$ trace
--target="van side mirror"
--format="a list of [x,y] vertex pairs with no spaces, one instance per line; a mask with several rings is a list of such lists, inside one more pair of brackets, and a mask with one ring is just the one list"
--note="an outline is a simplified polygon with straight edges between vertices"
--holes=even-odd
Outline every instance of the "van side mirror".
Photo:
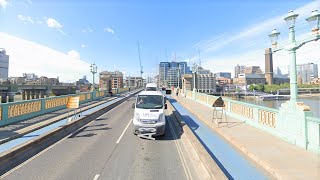
[[132,106],[132,108],[135,108],[135,103],[133,103]]
[[164,104],[165,109],[167,109],[167,104]]
[[169,95],[167,94],[171,94],[171,90],[166,90],[166,94]]

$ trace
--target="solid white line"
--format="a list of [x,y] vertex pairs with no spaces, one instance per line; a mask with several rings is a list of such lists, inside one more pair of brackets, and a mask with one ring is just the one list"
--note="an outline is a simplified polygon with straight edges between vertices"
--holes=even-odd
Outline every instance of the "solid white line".
[[97,180],[99,178],[100,174],[96,174],[93,179],[93,180]]
[[187,177],[187,179],[191,179],[192,180],[192,177],[190,171],[188,167],[185,159],[182,153],[181,147],[180,146],[178,142],[177,143],[177,137],[175,131],[173,129],[173,125],[172,125],[170,120],[168,120],[168,123],[171,131],[174,137],[174,139],[176,139],[174,142],[175,142],[179,156],[182,162],[182,165],[184,170]]
[[131,123],[133,119],[131,119],[124,130],[119,138],[116,143],[118,144],[120,141],[122,137]]

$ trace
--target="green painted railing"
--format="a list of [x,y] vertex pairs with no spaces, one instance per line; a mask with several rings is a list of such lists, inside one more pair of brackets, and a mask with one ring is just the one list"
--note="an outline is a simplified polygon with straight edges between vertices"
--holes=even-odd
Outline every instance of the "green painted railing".
[[[289,116],[285,110],[280,110],[256,105],[244,102],[234,100],[227,98],[223,98],[225,105],[224,109],[225,109],[228,115],[239,120],[255,127],[263,130],[271,134],[281,138],[291,143],[295,144],[304,148],[315,152],[320,153],[320,118],[310,117],[310,112],[303,111],[295,112],[298,114],[294,117],[295,121],[288,122],[287,116]],[[187,90],[185,93],[186,97],[197,101],[207,106],[212,108],[212,105],[217,98],[219,97],[191,91]]]
[[[103,90],[105,91],[97,91],[77,94],[73,94],[61,96],[50,97],[23,101],[6,103],[4,104],[0,104],[0,127],[6,125],[14,123],[28,119],[48,113],[66,108],[68,98],[78,96],[80,97],[80,104],[95,100],[98,100],[104,97],[110,96],[109,91]],[[119,88],[121,89],[114,90],[113,94],[118,94],[126,92],[130,89],[126,88]],[[131,90],[135,90],[132,87]]]

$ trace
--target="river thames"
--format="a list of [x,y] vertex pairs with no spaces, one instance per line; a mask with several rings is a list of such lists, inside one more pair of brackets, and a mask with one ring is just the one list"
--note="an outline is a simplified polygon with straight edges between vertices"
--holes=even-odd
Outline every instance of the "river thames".
[[[311,109],[311,111],[315,117],[320,118],[320,95],[311,95],[313,96],[307,95],[301,95],[303,96],[299,96],[298,102],[302,102],[306,105],[308,105]],[[265,101],[259,100],[253,97],[251,97],[244,99],[240,99],[240,101],[241,101],[254,104],[271,108],[279,109],[282,103],[286,102],[288,100],[277,100]]]

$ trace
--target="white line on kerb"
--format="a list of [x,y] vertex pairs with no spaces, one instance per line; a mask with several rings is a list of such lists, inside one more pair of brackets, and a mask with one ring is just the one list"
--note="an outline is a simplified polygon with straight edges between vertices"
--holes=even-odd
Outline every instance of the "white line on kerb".
[[99,178],[100,174],[96,174],[93,179],[93,180],[97,180]]
[[133,119],[131,119],[124,130],[119,138],[116,143],[118,144],[120,141],[122,137],[131,123]]

